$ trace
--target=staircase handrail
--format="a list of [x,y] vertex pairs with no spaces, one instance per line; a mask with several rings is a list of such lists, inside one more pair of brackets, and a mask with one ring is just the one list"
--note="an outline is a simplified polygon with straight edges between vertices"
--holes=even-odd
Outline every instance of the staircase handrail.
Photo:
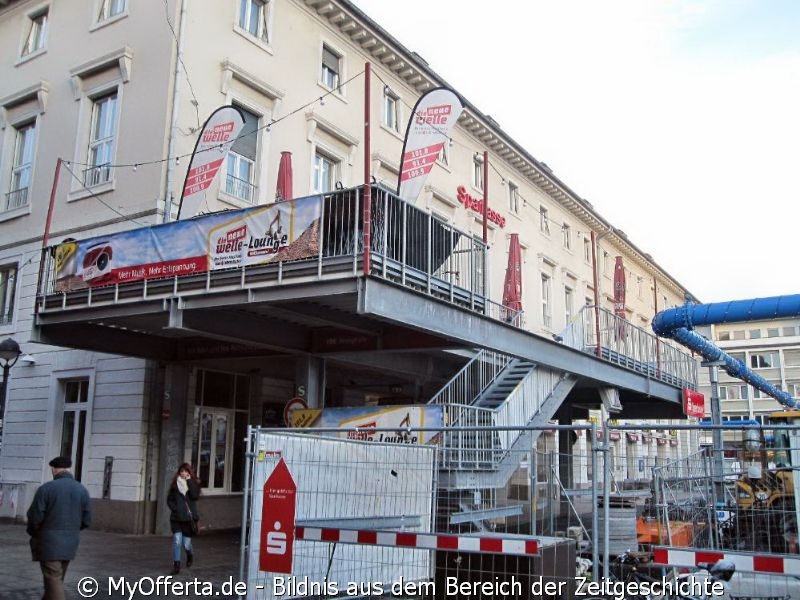
[[491,350],[482,349],[460,370],[429,400],[428,404],[472,404],[494,380],[497,376],[515,357]]
[[[533,368],[509,395],[504,402],[494,410],[493,426],[502,427],[512,427],[528,423],[539,410],[543,402],[555,388],[563,374],[551,370]],[[521,433],[521,430],[509,430],[499,431],[500,445],[504,453],[510,450],[512,446]]]

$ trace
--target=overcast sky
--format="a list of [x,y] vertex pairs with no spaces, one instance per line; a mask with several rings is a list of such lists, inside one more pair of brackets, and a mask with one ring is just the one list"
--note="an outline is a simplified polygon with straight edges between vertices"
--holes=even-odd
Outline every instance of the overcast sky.
[[711,0],[679,1],[631,0],[499,0],[490,3],[467,0],[354,0],[356,5],[402,43],[428,61],[431,68],[475,106],[498,121],[501,127],[582,197],[703,302],[720,301],[800,293],[798,242],[800,219],[800,2],[789,0]]

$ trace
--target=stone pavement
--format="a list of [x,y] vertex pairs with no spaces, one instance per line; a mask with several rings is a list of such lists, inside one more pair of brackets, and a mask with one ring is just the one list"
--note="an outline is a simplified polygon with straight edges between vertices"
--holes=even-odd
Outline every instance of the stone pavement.
[[[93,577],[100,586],[93,599],[115,598],[135,599],[146,598],[189,598],[202,597],[203,593],[191,593],[203,587],[184,587],[183,592],[178,589],[155,588],[149,593],[150,580],[143,580],[141,592],[132,594],[120,589],[109,589],[109,579],[125,578],[126,582],[132,585],[144,578],[155,578],[171,574],[171,536],[142,536],[86,530],[82,532],[80,545],[76,559],[70,563],[65,582],[68,600],[80,600],[85,597],[78,592],[78,582],[85,577]],[[31,560],[27,534],[24,525],[0,521],[0,600],[40,600],[43,592],[41,571],[38,563]],[[224,598],[222,584],[229,581],[236,583],[239,578],[239,531],[225,531],[221,532],[203,532],[194,541],[195,563],[191,569],[182,568],[181,573],[172,580],[179,582],[209,582],[214,586],[212,595]]]

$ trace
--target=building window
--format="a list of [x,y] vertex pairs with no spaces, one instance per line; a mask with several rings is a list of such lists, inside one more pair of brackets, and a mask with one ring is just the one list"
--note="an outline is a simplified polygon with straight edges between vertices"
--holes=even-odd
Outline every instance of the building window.
[[324,86],[332,90],[338,88],[340,84],[341,62],[341,56],[335,52],[326,45],[323,45],[322,52],[321,77],[321,81]]
[[14,149],[10,189],[6,196],[6,203],[5,210],[11,210],[27,206],[29,201],[29,189],[31,181],[31,171],[35,148],[36,132],[36,124],[34,122],[16,127],[15,145]]
[[48,20],[48,9],[43,10],[29,15],[29,27],[27,37],[21,53],[23,57],[31,54],[39,50],[44,49],[46,41]]
[[743,400],[748,398],[747,389],[747,385],[728,384],[719,386],[719,396],[720,400]]
[[549,329],[552,325],[552,304],[551,300],[552,296],[551,283],[551,278],[545,274],[541,274],[541,288],[542,310],[542,317],[543,325]]
[[509,181],[508,183],[509,203],[509,211],[515,214],[519,214],[519,190],[518,186],[513,183]]
[[268,9],[269,3],[264,0],[240,0],[239,8],[238,23],[239,28],[265,43],[269,43],[268,22]]
[[572,249],[571,248],[571,229],[568,224],[564,223],[562,226],[562,237],[563,247],[568,250]]
[[590,263],[592,262],[592,257],[591,238],[583,238],[583,250],[584,258],[585,262]]
[[241,132],[228,153],[226,163],[225,193],[238,199],[254,204],[257,198],[255,182],[256,174],[256,160],[259,131],[259,116],[239,106],[240,110],[244,116],[244,122]]
[[63,381],[63,398],[64,406],[59,447],[61,456],[67,456],[72,459],[74,479],[81,481],[85,454],[88,425],[88,400],[89,378]]
[[[604,275],[609,275],[610,267],[610,256],[607,251],[603,251],[602,264],[602,270]],[[664,297],[664,304],[666,307],[666,297]]]
[[5,265],[0,267],[0,325],[6,325],[12,322],[15,300],[16,289],[17,265]]
[[[753,398],[756,399],[768,399],[772,397],[767,394],[767,393],[763,391],[756,388],[753,388]],[[780,389],[780,386],[776,385],[777,388]]]
[[769,338],[780,337],[780,329],[778,328],[767,328],[767,337]]
[[127,0],[101,0],[98,15],[97,21],[101,22],[123,13],[126,9]]
[[800,349],[785,349],[784,352],[784,365],[787,367],[796,367],[800,366]]
[[758,352],[750,354],[750,365],[753,369],[770,368],[777,368],[780,363],[779,353],[776,351],[772,351],[768,352]]
[[546,207],[540,206],[539,212],[540,216],[540,231],[548,235],[550,234],[549,221],[548,211]]
[[118,117],[118,97],[116,91],[114,93],[97,98],[93,100],[88,160],[90,167],[84,171],[84,185],[90,187],[109,182],[112,175],[112,169],[111,164],[113,159]]
[[800,382],[787,382],[788,392],[795,398],[800,398]]
[[388,86],[385,86],[384,91],[383,118],[383,125],[388,128],[396,132],[400,132],[399,103],[399,97],[391,91]]
[[729,331],[720,331],[717,336],[719,341],[730,341],[731,339],[731,332]]
[[314,159],[313,176],[313,189],[314,193],[327,193],[333,191],[335,185],[338,162],[323,153],[317,152]]
[[195,405],[195,424],[192,443],[192,461],[197,467],[197,474],[205,491],[212,493],[223,493],[240,492],[243,488],[242,474],[244,462],[244,448],[240,442],[246,435],[250,388],[249,379],[245,376],[203,370],[198,374],[197,393]]
[[734,330],[733,333],[733,340],[740,341],[745,339],[745,331],[743,330]]
[[565,324],[568,325],[570,324],[573,318],[573,304],[574,292],[572,288],[568,286],[565,286],[564,291],[565,313]]
[[732,358],[742,363],[743,365],[746,364],[746,357],[744,352],[730,352],[729,355]]
[[795,327],[793,326],[787,326],[782,328],[783,337],[784,336],[790,337],[795,335]]
[[474,187],[483,190],[484,184],[483,159],[476,153],[473,157],[473,175],[472,182]]

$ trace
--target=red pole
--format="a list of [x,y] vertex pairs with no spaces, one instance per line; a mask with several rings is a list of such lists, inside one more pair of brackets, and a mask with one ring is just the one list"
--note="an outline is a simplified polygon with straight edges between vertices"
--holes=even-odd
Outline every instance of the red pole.
[[[43,263],[46,248],[48,244],[56,195],[60,173],[62,159],[58,157],[54,174],[44,232],[43,236],[41,258],[39,268],[39,274],[37,282],[37,300],[42,294],[42,282],[45,266]],[[34,304],[34,313],[38,314],[39,303],[36,301]]]
[[594,231],[591,231],[591,244],[592,256],[594,296],[594,301],[596,344],[596,353],[599,358],[602,354],[600,335],[599,302],[599,290],[596,248],[596,235]]
[[488,195],[488,151],[484,151],[483,162],[483,242],[488,245],[487,217],[488,215],[488,204],[489,200]]
[[49,237],[53,214],[56,194],[62,161],[62,159],[58,158],[54,174],[50,197],[49,205],[46,220],[45,228],[43,236],[43,241],[42,248],[45,249],[49,241]]
[[364,118],[364,187],[363,210],[363,239],[364,247],[363,264],[364,274],[368,276],[370,272],[371,224],[371,183],[370,179],[371,173],[370,163],[371,159],[370,118],[370,96],[371,74],[371,65],[368,61],[365,65]]

